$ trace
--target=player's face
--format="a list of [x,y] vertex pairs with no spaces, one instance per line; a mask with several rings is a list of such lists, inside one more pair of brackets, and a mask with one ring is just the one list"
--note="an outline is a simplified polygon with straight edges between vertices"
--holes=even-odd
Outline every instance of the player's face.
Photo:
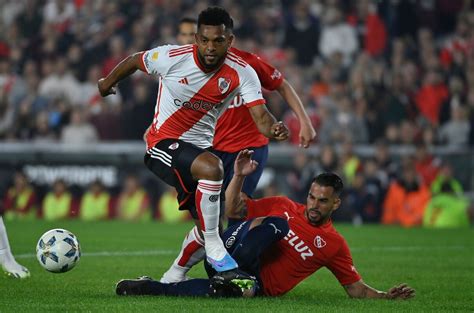
[[333,187],[327,186],[321,186],[313,182],[309,191],[307,199],[307,206],[305,211],[305,215],[308,220],[310,224],[317,226],[324,224],[330,217],[333,211],[339,207],[341,201],[338,195],[334,193]]
[[230,31],[226,29],[224,25],[215,26],[211,25],[201,25],[196,34],[196,41],[198,48],[198,56],[201,63],[204,67],[210,70],[217,68],[221,65],[233,41],[234,37]]
[[181,23],[179,26],[178,36],[177,37],[177,41],[179,45],[194,44],[195,42],[195,36],[197,32],[197,25],[193,23]]

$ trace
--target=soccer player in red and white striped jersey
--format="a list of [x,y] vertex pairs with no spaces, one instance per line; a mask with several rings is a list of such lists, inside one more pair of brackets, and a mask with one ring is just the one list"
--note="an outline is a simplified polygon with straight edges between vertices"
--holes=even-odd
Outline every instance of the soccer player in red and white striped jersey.
[[[269,139],[261,134],[253,120],[247,105],[241,96],[237,95],[232,101],[228,108],[219,119],[217,123],[213,144],[214,153],[222,159],[224,167],[224,176],[223,185],[225,190],[233,175],[233,165],[238,152],[249,147],[254,151],[253,158],[258,164],[257,169],[245,179],[243,191],[247,196],[252,196],[265,167],[268,156],[268,147]],[[315,131],[300,99],[293,88],[280,71],[264,61],[255,54],[230,47],[228,55],[234,59],[242,59],[254,69],[263,88],[270,91],[276,90],[289,105],[300,121],[300,145],[307,148],[316,135]],[[192,266],[204,258],[204,252],[200,243],[199,233],[194,228],[189,232],[184,241],[181,251],[171,267],[163,275],[162,282],[177,282],[186,278],[186,274]],[[195,43],[195,35],[197,31],[197,21],[191,18],[183,18],[178,25],[177,42],[182,45]]]
[[114,87],[119,81],[135,72],[137,69],[160,78],[154,119],[146,137],[147,147],[145,162],[148,168],[164,181],[177,189],[180,209],[188,209],[198,222],[203,234],[207,259],[216,271],[221,272],[236,269],[238,265],[226,251],[219,236],[219,226],[220,196],[223,177],[222,161],[210,152],[216,121],[238,93],[243,97],[259,129],[265,136],[279,140],[285,140],[288,136],[288,130],[281,122],[277,122],[266,108],[258,78],[254,70],[243,59],[227,54],[234,38],[232,33],[233,21],[224,9],[212,6],[199,14],[196,45],[174,46],[160,46],[147,51],[134,54],[126,58],[105,78],[99,80],[98,85],[102,97],[114,92]]

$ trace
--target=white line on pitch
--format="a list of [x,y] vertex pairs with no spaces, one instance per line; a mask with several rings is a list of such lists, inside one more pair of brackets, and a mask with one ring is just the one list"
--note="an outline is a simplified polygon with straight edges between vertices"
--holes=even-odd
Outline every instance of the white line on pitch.
[[[465,250],[470,249],[473,247],[459,245],[457,246],[398,246],[367,247],[355,247],[349,250],[356,252],[373,251],[421,251],[444,250]],[[180,251],[174,250],[147,250],[145,251],[108,251],[88,252],[82,253],[82,256],[91,257],[96,257],[101,256],[105,257],[116,256],[142,256],[165,255],[175,255]],[[35,254],[29,253],[21,254],[15,255],[15,258],[20,258],[18,259],[35,257]]]
[[[83,256],[90,257],[105,256],[103,257],[116,256],[140,256],[163,255],[173,255],[178,253],[180,251],[174,250],[148,250],[146,251],[104,251],[84,253],[80,254]],[[21,254],[15,255],[15,258],[29,258],[37,256],[31,253],[27,253],[25,254]]]

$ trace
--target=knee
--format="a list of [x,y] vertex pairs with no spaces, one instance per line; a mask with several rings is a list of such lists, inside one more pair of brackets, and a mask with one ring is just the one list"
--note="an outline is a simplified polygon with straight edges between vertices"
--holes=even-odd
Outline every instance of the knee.
[[200,155],[193,163],[191,168],[193,175],[196,179],[204,179],[217,181],[223,179],[224,173],[223,164],[220,158],[211,153],[206,152]]
[[270,226],[274,228],[276,237],[280,240],[282,239],[288,234],[289,230],[289,226],[288,222],[285,218],[277,217],[267,217],[262,223]]

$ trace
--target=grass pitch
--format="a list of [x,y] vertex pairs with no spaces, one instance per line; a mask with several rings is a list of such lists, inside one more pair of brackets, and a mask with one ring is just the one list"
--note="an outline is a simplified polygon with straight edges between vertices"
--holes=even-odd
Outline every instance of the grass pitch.
[[[29,222],[6,222],[13,251],[19,262],[30,269],[32,276],[26,280],[16,280],[4,276],[0,277],[0,312],[64,312],[79,311],[102,312],[201,312],[205,311],[222,312],[393,312],[474,312],[474,229],[448,230],[405,229],[395,227],[365,226],[357,228],[346,225],[336,225],[337,230],[348,240],[356,267],[366,282],[376,288],[384,290],[404,281],[416,289],[416,297],[408,301],[362,300],[349,299],[337,281],[328,270],[323,269],[304,281],[287,295],[279,298],[223,299],[148,297],[117,297],[114,292],[114,285],[120,279],[148,275],[158,279],[176,256],[184,234],[191,228],[191,224],[181,224],[173,225],[157,223],[138,224],[119,222],[85,223],[77,221],[54,222],[33,221]],[[53,228],[65,228],[77,235],[80,241],[83,255],[79,263],[72,271],[61,274],[50,273],[41,268],[34,255],[37,240],[46,231]],[[198,265],[190,274],[194,277],[205,277],[205,271]]]

